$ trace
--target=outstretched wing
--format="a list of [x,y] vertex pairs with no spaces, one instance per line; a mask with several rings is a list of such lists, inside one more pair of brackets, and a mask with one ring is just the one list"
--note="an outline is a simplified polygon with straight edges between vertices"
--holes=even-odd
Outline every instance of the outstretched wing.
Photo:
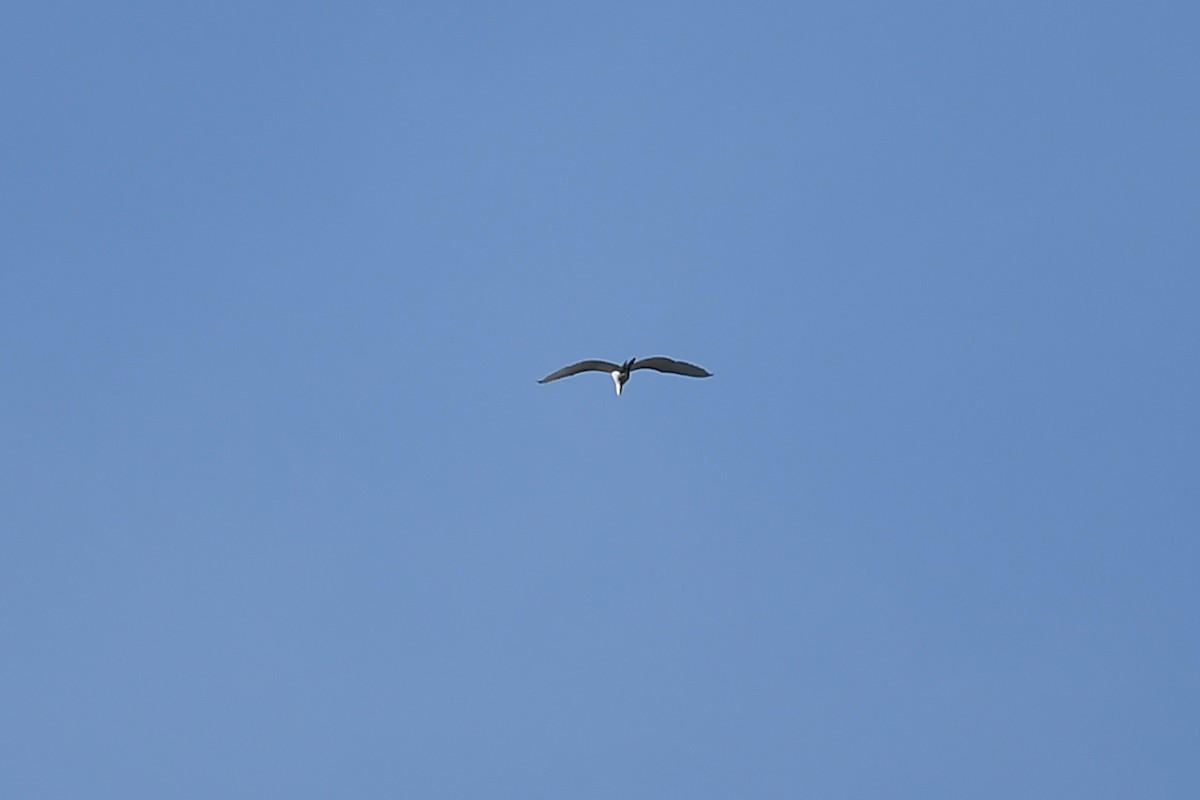
[[562,368],[537,381],[541,384],[587,371],[599,371],[609,373],[620,369],[620,365],[602,360],[585,360]]
[[710,372],[698,366],[686,362],[675,360],[665,357],[658,356],[644,359],[637,359],[630,370],[649,368],[660,372],[700,378],[712,376]]

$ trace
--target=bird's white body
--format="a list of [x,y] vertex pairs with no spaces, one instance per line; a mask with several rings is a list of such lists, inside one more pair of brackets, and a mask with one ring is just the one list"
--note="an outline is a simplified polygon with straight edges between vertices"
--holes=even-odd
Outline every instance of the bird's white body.
[[[614,381],[617,396],[621,395],[624,382],[622,379],[622,372],[619,370],[615,370],[610,373]],[[628,379],[628,373],[625,373],[625,378]]]

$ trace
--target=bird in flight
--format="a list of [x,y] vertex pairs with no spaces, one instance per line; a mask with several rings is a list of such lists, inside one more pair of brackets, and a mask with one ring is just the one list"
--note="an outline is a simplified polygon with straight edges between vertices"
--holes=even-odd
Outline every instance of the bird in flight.
[[629,378],[632,371],[640,369],[652,369],[660,372],[700,378],[709,377],[713,374],[696,365],[660,356],[641,359],[630,359],[619,365],[608,361],[591,359],[578,362],[555,371],[538,381],[542,384],[588,371],[608,372],[614,380],[616,394],[620,396],[624,385]]

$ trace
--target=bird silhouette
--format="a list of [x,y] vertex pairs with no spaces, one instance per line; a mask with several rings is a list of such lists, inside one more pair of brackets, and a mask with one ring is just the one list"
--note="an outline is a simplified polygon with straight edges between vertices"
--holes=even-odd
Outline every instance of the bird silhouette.
[[537,382],[542,384],[588,371],[608,372],[614,380],[616,394],[620,397],[624,385],[629,379],[631,372],[641,369],[651,369],[659,372],[699,378],[711,377],[712,373],[696,365],[660,356],[641,359],[630,359],[621,364],[595,359],[584,360],[554,371]]

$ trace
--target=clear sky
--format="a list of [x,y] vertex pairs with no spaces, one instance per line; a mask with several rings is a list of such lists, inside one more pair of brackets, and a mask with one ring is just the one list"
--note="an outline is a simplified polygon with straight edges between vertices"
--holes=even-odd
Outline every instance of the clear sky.
[[[481,3],[17,2],[0,11],[0,786],[7,798],[1192,798],[1200,796],[1200,421],[1200,5],[1193,2]],[[639,371],[619,399],[602,373],[539,386],[535,380],[572,360],[660,355],[695,361],[716,374],[705,381]]]

